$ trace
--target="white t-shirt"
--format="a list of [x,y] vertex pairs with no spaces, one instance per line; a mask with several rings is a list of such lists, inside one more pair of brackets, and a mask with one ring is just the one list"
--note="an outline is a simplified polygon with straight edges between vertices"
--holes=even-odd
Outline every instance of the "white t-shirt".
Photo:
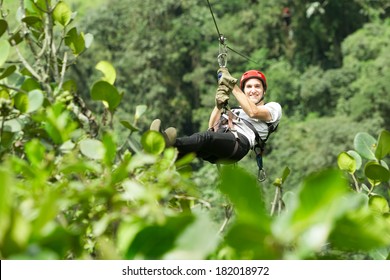
[[[240,133],[247,137],[250,143],[251,149],[256,144],[255,137],[256,139],[254,132],[241,120],[244,119],[251,123],[255,128],[260,136],[263,140],[267,138],[268,134],[269,124],[273,124],[275,128],[279,124],[282,114],[281,104],[274,102],[269,102],[264,105],[269,111],[271,116],[271,120],[266,122],[261,120],[249,117],[242,108],[233,109],[231,110],[235,116],[233,120],[234,128]],[[227,114],[223,118],[228,118]]]

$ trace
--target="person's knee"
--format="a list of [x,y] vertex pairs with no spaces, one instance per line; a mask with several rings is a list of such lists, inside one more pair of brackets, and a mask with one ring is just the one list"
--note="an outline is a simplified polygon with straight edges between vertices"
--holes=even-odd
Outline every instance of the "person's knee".
[[200,132],[195,134],[198,140],[198,142],[205,143],[209,143],[212,139],[213,138],[212,135],[214,132],[208,131],[204,131],[206,132]]

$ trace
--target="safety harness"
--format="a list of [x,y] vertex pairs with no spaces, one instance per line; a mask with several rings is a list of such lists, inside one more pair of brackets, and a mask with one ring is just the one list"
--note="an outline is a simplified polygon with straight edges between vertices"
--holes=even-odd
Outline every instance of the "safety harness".
[[253,125],[248,121],[244,119],[240,119],[255,133],[255,139],[256,143],[254,147],[253,146],[253,150],[256,156],[256,160],[258,168],[258,177],[257,175],[258,180],[262,182],[266,179],[266,174],[263,165],[263,155],[265,148],[266,142],[269,138],[270,134],[276,131],[279,124],[274,125],[274,124],[267,123],[268,127],[268,132],[266,138],[263,140]]
[[[260,182],[264,181],[266,179],[266,175],[263,164],[263,154],[265,150],[266,142],[271,134],[277,130],[279,124],[270,123],[266,123],[268,127],[268,132],[266,138],[262,139],[254,126],[248,120],[241,118],[237,116],[248,128],[252,130],[255,136],[255,144],[252,149],[256,156],[256,160],[258,168],[258,175],[257,177]],[[235,115],[230,109],[241,109],[240,107],[236,107],[230,108],[228,104],[224,109],[224,111],[221,115],[221,119],[219,125],[220,126],[225,123],[221,120],[226,119],[223,115],[227,115],[227,125],[228,130],[232,132],[238,140],[237,132],[233,125],[233,119]],[[236,142],[235,148],[232,154],[232,157],[237,150],[238,143]]]

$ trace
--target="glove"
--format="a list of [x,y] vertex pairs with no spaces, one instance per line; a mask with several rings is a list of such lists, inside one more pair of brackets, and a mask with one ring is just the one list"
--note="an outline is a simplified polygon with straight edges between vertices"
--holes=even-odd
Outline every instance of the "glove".
[[216,106],[219,110],[223,108],[226,104],[227,105],[229,99],[229,95],[231,91],[229,88],[223,85],[220,85],[217,89],[215,99]]
[[227,86],[230,90],[232,90],[236,84],[237,80],[237,79],[231,76],[227,68],[222,67],[218,69],[218,84],[221,85]]

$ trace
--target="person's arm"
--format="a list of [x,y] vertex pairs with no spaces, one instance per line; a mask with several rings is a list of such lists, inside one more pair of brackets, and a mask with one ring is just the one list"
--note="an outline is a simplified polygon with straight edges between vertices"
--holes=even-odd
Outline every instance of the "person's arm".
[[241,107],[249,117],[259,119],[265,121],[269,121],[273,118],[272,117],[269,111],[265,106],[261,105],[257,105],[253,103],[237,85],[235,85],[232,91],[233,94],[237,100]]
[[210,115],[209,122],[209,129],[213,128],[212,129],[214,130],[214,128],[217,124],[221,116],[221,110],[217,108],[217,106],[216,105]]

